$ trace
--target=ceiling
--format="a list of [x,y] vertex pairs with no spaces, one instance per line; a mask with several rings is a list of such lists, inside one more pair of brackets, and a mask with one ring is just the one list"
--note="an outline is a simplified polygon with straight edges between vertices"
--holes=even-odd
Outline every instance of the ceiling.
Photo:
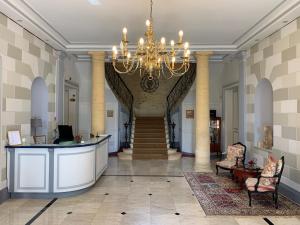
[[[185,39],[190,42],[193,50],[211,50],[219,52],[233,52],[244,48],[265,37],[300,15],[300,0],[294,0],[177,0],[154,0],[153,13],[155,30],[157,38],[164,36],[169,40],[173,37],[176,41],[180,28],[184,31]],[[96,49],[109,50],[111,46],[120,43],[122,27],[127,26],[129,39],[134,45],[145,30],[145,21],[149,16],[149,0],[98,0],[100,4],[96,5],[89,4],[89,0],[4,0],[0,4],[0,11],[17,21],[23,26],[56,48],[78,53]]]

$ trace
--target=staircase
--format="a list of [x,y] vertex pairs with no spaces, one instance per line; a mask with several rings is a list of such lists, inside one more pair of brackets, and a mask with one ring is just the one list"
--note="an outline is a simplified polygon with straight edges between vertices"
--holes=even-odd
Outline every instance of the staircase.
[[135,123],[135,128],[133,146],[133,152],[132,159],[168,159],[168,151],[166,141],[164,118],[160,117],[137,117]]

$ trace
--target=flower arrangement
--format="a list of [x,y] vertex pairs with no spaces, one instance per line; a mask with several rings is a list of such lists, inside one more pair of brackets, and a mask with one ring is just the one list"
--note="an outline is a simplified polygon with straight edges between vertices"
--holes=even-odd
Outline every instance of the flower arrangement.
[[77,135],[74,137],[74,141],[77,143],[81,143],[82,137],[81,135]]
[[252,159],[248,161],[248,163],[249,167],[254,168],[256,164],[256,159]]

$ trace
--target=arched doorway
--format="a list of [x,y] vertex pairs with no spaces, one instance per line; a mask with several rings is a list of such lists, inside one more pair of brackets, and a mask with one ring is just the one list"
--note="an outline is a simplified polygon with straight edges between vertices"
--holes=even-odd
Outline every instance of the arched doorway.
[[254,145],[259,146],[259,142],[263,141],[264,133],[264,128],[267,126],[271,127],[272,130],[273,126],[273,90],[272,85],[268,79],[264,79],[260,80],[256,88],[255,96],[254,109],[255,122],[254,123]]
[[32,84],[31,91],[31,117],[32,121],[31,126],[31,134],[32,136],[41,135],[46,135],[47,137],[48,131],[48,89],[43,78],[39,77],[35,78]]

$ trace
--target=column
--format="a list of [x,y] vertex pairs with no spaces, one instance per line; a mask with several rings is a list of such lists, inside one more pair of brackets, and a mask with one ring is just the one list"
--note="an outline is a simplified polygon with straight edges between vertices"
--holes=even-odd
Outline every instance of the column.
[[105,57],[105,53],[103,52],[90,52],[89,54],[91,55],[92,59],[92,125],[92,134],[96,135],[99,134],[104,134],[105,132],[105,63],[104,59]]
[[209,105],[209,56],[213,53],[209,52],[197,52],[196,55],[197,64],[196,81],[196,103],[195,110],[195,136],[196,134],[195,141],[195,170],[201,172],[207,172],[211,171],[210,162],[210,143],[209,124],[210,120],[209,111],[210,110]]
[[61,125],[64,124],[63,107],[64,109],[64,81],[64,60],[67,56],[67,54],[65,52],[61,51],[56,51],[57,60],[56,63],[57,67],[56,76],[56,118],[57,124]]

